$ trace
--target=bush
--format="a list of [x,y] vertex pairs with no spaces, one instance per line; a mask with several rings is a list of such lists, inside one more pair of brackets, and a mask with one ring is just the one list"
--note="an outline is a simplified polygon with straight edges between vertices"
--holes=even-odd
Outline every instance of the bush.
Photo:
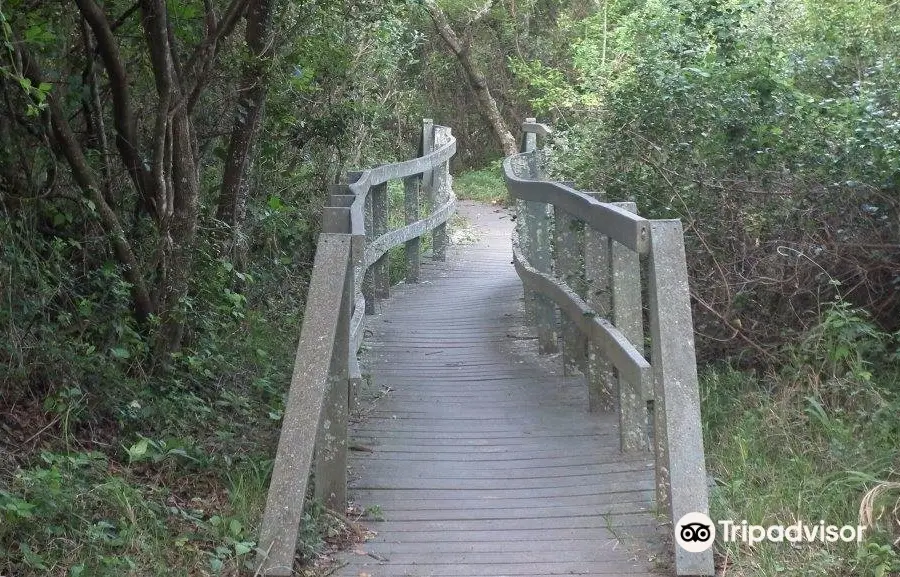
[[[685,225],[697,325],[703,359],[739,354],[746,360],[772,361],[772,352],[818,322],[822,304],[838,296],[867,309],[879,326],[891,331],[900,327],[900,251],[897,246],[900,199],[900,109],[893,94],[900,75],[897,59],[898,8],[871,1],[856,3],[817,0],[788,4],[699,0],[615,4],[603,18],[593,17],[574,29],[572,42],[573,68],[568,77],[580,98],[554,110],[559,131],[551,146],[554,171],[562,178],[575,180],[584,189],[605,190],[612,200],[635,200],[642,215],[657,218],[681,217]],[[529,77],[539,105],[542,83],[539,69],[522,70]]]

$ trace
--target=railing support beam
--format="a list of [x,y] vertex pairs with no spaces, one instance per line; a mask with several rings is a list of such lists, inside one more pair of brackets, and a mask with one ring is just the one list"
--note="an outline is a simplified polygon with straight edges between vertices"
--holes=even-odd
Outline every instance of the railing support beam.
[[[611,266],[610,261],[610,239],[590,226],[585,226],[584,254],[586,291],[586,301],[598,315],[608,319],[612,318],[610,283]],[[600,343],[592,340],[589,345],[587,380],[588,384],[589,411],[593,412],[614,410],[616,405],[617,386],[615,369],[606,356]],[[605,201],[605,194],[600,192],[587,192],[587,194],[601,201]]]
[[[374,267],[369,267],[364,271],[362,285],[361,289],[365,300],[365,314],[372,315],[376,313],[376,288]],[[365,199],[364,210],[364,215],[366,246],[370,245],[376,236],[373,230],[374,213],[373,210],[373,194],[367,194]]]
[[[558,207],[554,207],[555,243],[555,261],[556,275],[580,296],[584,297],[583,271],[584,237],[580,222],[574,217]],[[580,331],[576,322],[560,311],[560,330],[563,346],[563,360],[564,374],[571,374],[578,370],[583,372],[587,371],[587,336]]]
[[[372,198],[373,222],[373,236],[377,238],[388,231],[389,200],[388,196],[387,183],[383,183],[372,187],[370,194]],[[376,299],[386,299],[390,297],[390,252],[386,251],[373,266],[374,273],[375,295]]]

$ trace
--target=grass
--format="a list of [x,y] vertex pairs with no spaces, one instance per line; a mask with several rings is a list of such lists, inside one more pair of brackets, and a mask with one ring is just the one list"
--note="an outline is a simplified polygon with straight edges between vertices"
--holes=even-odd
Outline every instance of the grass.
[[[755,577],[793,576],[878,577],[900,574],[900,556],[893,544],[900,536],[900,491],[896,482],[900,476],[900,421],[900,370],[888,347],[868,347],[864,341],[857,342],[850,356],[835,348],[841,339],[827,336],[800,345],[783,372],[762,377],[722,367],[707,370],[700,381],[709,472],[717,479],[711,498],[711,518],[762,525],[789,525],[801,520],[809,524],[859,525],[861,502],[873,523],[863,543],[762,543],[752,547],[744,543],[717,543],[718,564],[725,566],[725,575]],[[848,330],[848,326],[825,328],[823,333]],[[885,345],[892,337],[872,332]],[[855,354],[867,348],[871,355]],[[842,361],[834,364],[835,351]]]
[[462,200],[473,200],[490,204],[505,204],[509,201],[507,191],[502,175],[502,171],[499,160],[484,168],[467,172],[455,177],[453,184],[457,197]]

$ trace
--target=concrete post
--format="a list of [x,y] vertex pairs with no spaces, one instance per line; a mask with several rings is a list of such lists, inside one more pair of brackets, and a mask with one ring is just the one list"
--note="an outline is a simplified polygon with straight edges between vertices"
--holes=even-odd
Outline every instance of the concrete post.
[[[586,226],[584,252],[586,291],[586,301],[598,315],[612,321],[610,286],[610,239],[593,228]],[[588,381],[589,407],[590,412],[615,410],[617,392],[617,383],[614,368],[604,354],[601,345],[590,341],[589,349],[587,377]],[[605,201],[605,192],[587,192],[587,194],[601,201]]]
[[[419,175],[404,178],[404,202],[405,222],[409,224],[419,220],[420,211],[419,210]],[[405,243],[406,273],[406,283],[417,283],[419,279],[421,246],[420,237],[413,238]]]
[[[340,308],[316,444],[315,483],[315,496],[333,510],[342,511],[347,506],[347,437],[349,390],[350,325],[354,292],[353,259],[346,259],[347,271],[343,286]],[[334,215],[325,232],[350,234],[350,219],[348,207],[329,210]]]
[[[640,258],[638,254],[619,243],[611,242],[611,262],[612,268],[611,281],[612,315],[614,324],[637,350],[643,353],[644,347],[640,266]],[[642,389],[643,383],[630,383],[620,376],[618,383],[618,395],[621,447],[624,452],[628,452],[646,449],[649,443],[648,434],[647,401],[652,400],[652,393]],[[615,204],[631,212],[637,212],[636,204],[632,202],[623,202]]]
[[[555,275],[580,296],[584,296],[583,274],[582,270],[584,246],[584,236],[577,219],[558,207],[554,207],[555,245]],[[576,370],[586,371],[587,367],[586,357],[587,337],[579,329],[575,321],[560,311],[560,332],[562,337],[564,374],[572,374]]]
[[[449,160],[442,164],[433,171],[432,206],[432,210],[448,201],[450,197],[451,177],[449,171]],[[432,255],[433,260],[444,261],[446,257],[446,250],[449,240],[446,222],[434,227],[432,241],[433,246]],[[437,149],[450,141],[452,137],[450,128],[436,125],[433,129],[434,133],[433,149]]]
[[[376,295],[374,266],[365,269],[361,288],[365,301],[365,314],[370,315],[375,314]],[[369,246],[375,237],[373,230],[373,223],[374,219],[373,208],[373,199],[372,188],[367,193],[364,206],[365,210],[365,235],[366,241],[365,246]]]
[[[388,220],[389,204],[387,183],[382,183],[371,188],[369,193],[372,199],[373,227],[373,237],[376,238],[388,232]],[[375,295],[377,299],[386,299],[390,297],[390,252],[386,251],[373,265]]]
[[[528,261],[540,272],[550,274],[552,269],[552,254],[550,232],[550,214],[546,203],[525,201],[517,203],[519,218],[524,218],[526,235],[524,246]],[[526,303],[531,300],[533,313],[539,341],[539,349],[541,353],[555,353],[558,349],[555,310],[555,305],[547,298],[532,291],[526,291]],[[522,146],[523,152],[536,151],[537,135],[533,133],[524,133]],[[537,179],[541,177],[539,164],[535,161],[530,164],[530,178]],[[535,118],[527,118],[525,122],[536,122]]]

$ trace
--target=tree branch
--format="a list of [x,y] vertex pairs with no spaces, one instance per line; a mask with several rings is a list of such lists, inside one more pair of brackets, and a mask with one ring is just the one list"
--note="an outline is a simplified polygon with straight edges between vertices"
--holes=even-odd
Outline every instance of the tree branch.
[[[234,30],[237,23],[248,7],[250,0],[232,0],[227,9],[222,19],[216,24],[214,15],[210,16],[211,9],[207,9],[207,34],[203,41],[197,46],[184,67],[185,78],[191,79],[189,83],[184,85],[181,100],[176,104],[175,109],[187,104],[189,112],[195,103],[204,84],[212,61],[218,53],[219,43]],[[210,27],[212,23],[214,27]]]
[[516,142],[508,128],[490,91],[484,74],[472,57],[468,44],[469,38],[461,44],[459,38],[448,21],[444,13],[433,0],[425,0],[424,4],[430,15],[439,34],[456,57],[464,72],[479,110],[485,120],[498,140],[505,155],[509,156],[517,152]]
[[[142,273],[136,257],[116,213],[105,200],[95,174],[88,163],[83,150],[72,130],[59,104],[59,92],[53,91],[48,96],[48,105],[53,135],[69,164],[75,181],[86,196],[93,202],[100,220],[109,236],[113,251],[123,268],[123,275],[131,285],[132,298],[136,317],[141,321],[145,320],[154,312]],[[43,76],[37,63],[23,47],[22,43],[17,43],[19,52],[23,61],[24,74],[36,85],[43,81]]]
[[177,90],[174,84],[174,70],[165,3],[161,0],[142,0],[141,5],[145,32],[158,94],[158,101],[153,133],[153,146],[151,170],[155,187],[155,200],[158,216],[161,222],[167,218],[169,205],[166,164],[170,107]]
[[108,75],[113,103],[113,116],[116,133],[116,144],[126,169],[137,191],[146,210],[152,210],[153,202],[148,189],[145,172],[138,150],[139,142],[136,117],[132,108],[128,76],[117,42],[106,16],[95,0],[75,0],[84,18],[93,31],[99,51]]

